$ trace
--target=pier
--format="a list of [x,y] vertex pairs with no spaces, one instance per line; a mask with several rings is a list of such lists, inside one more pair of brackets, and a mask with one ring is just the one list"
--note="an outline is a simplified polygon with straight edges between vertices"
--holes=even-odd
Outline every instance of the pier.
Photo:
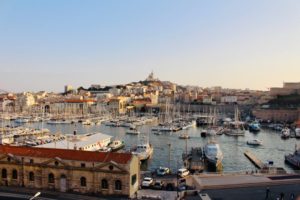
[[256,157],[253,153],[248,150],[244,152],[244,154],[255,166],[259,169],[263,169],[265,165],[264,164],[261,160]]

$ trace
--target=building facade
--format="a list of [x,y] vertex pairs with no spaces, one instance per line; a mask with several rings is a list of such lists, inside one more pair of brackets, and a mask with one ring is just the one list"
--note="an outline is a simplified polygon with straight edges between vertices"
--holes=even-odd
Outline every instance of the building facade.
[[92,194],[102,196],[108,195],[133,197],[139,187],[139,177],[140,175],[138,158],[128,153],[108,153],[81,151],[58,149],[36,148],[8,146],[0,145],[0,168],[1,172],[0,181],[0,185],[13,186],[20,186],[38,189],[53,190],[63,192],[73,192],[85,194]]

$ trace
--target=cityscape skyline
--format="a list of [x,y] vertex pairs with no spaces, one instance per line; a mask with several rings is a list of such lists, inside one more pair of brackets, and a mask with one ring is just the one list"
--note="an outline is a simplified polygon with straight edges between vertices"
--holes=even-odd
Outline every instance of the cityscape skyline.
[[69,84],[77,87],[82,86],[87,87],[93,84],[109,85],[122,84],[142,80],[153,70],[160,80],[172,81],[181,85],[195,85],[203,87],[221,86],[225,88],[233,88],[266,90],[273,86],[281,86],[283,82],[297,82],[300,71],[299,44],[300,23],[299,2],[287,1],[259,1],[243,2],[231,1],[207,2],[191,1],[187,4],[179,1],[151,2],[144,1],[108,2],[88,1],[84,3],[73,1],[71,5],[68,1],[28,1],[24,2],[16,1],[0,1],[0,28],[5,31],[0,31],[0,64],[1,78],[0,83],[1,89],[14,92],[29,91],[62,91],[63,86]]

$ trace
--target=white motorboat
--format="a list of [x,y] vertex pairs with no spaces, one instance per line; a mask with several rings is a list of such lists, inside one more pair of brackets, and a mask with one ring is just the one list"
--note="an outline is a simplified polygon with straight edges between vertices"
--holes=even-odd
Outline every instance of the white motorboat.
[[286,139],[290,137],[290,129],[286,127],[287,128],[283,128],[281,132],[281,138]]
[[112,141],[112,143],[108,146],[110,147],[112,151],[117,151],[123,148],[124,148],[125,144],[123,141],[117,140],[116,140]]
[[135,135],[139,135],[140,134],[140,130],[139,132],[135,127],[130,127],[130,129],[126,130],[127,135],[128,134]]
[[87,120],[82,121],[82,125],[92,125],[92,122],[91,121],[87,119]]
[[15,120],[15,123],[28,123],[29,121],[29,119],[19,118]]
[[263,144],[262,141],[263,140],[254,139],[252,140],[248,140],[247,143],[248,145],[259,146]]
[[150,144],[144,140],[142,140],[137,146],[133,152],[132,153],[132,154],[137,156],[141,162],[142,161],[149,159],[152,155],[153,153],[153,148],[151,144]]
[[189,139],[191,137],[186,133],[181,134],[179,135],[179,139]]
[[60,124],[71,124],[72,122],[68,120],[50,120],[46,123],[51,125]]
[[300,138],[300,128],[296,128],[295,131],[295,136],[296,138]]
[[210,164],[214,166],[214,167],[219,168],[219,166],[222,166],[223,154],[220,148],[219,144],[214,141],[211,141],[205,145],[204,150],[205,157],[209,165]]

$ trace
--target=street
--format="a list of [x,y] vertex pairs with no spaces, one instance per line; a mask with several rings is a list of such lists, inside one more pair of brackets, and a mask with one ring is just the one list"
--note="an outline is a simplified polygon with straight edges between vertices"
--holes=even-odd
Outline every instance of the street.
[[[201,191],[201,193],[207,193],[214,200],[265,200],[266,194],[266,187],[249,187],[245,188],[229,189],[205,190]],[[279,197],[281,192],[283,192],[285,196],[284,197],[285,200],[290,200],[290,196],[292,193],[296,195],[294,196],[300,195],[300,184],[292,184],[292,185],[270,186],[270,192],[268,200],[276,200],[277,197]]]

